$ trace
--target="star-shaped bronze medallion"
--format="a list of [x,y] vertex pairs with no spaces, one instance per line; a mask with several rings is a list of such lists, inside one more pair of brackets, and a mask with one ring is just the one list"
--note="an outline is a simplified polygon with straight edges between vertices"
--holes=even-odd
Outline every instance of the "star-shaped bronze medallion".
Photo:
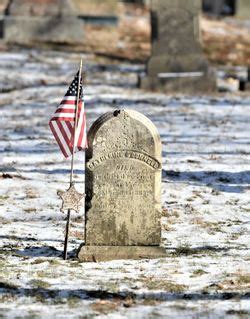
[[62,203],[61,211],[63,212],[66,210],[73,210],[77,212],[79,212],[81,204],[80,205],[80,201],[85,197],[85,194],[78,193],[75,188],[73,182],[67,191],[58,191],[57,193],[61,198],[63,202]]

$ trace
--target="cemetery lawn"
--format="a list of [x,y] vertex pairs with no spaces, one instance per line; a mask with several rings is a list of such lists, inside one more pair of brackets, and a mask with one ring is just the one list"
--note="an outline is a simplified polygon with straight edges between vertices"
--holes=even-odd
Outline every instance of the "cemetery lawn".
[[[88,126],[104,112],[113,111],[118,107],[135,109],[151,119],[160,132],[163,148],[162,200],[163,206],[162,229],[162,242],[167,252],[167,257],[153,260],[122,260],[109,262],[83,263],[75,258],[76,251],[83,238],[83,210],[79,214],[73,213],[69,249],[69,260],[62,261],[64,232],[66,215],[60,212],[61,201],[57,196],[57,190],[68,188],[70,161],[64,159],[48,128],[49,119],[65,93],[78,67],[79,54],[48,51],[41,52],[24,50],[18,52],[0,52],[0,138],[0,216],[1,222],[0,243],[0,318],[209,318],[248,318],[250,314],[249,290],[250,286],[249,227],[250,201],[250,97],[246,95],[219,94],[212,96],[189,96],[148,93],[136,89],[137,76],[144,66],[111,61],[89,55],[83,55],[86,78],[85,98]],[[76,187],[80,192],[84,192],[84,154],[80,151],[76,156]]]

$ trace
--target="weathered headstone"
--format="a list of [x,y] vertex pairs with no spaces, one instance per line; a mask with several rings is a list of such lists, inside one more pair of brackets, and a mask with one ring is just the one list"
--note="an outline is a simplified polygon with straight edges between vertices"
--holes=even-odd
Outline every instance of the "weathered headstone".
[[206,91],[215,89],[215,80],[209,69],[208,64],[202,53],[200,42],[199,17],[201,6],[201,0],[180,0],[176,1],[168,0],[152,0],[151,20],[152,30],[152,51],[151,56],[147,64],[147,72],[146,76],[140,78],[140,87],[147,89],[169,91]]
[[157,130],[151,121],[138,112],[130,110],[117,111],[102,115],[92,126],[88,134],[89,148],[86,152],[86,173],[85,190],[86,194],[85,211],[86,216],[85,231],[85,244],[80,247],[78,257],[82,260],[104,260],[134,258],[148,258],[164,256],[165,250],[160,246],[161,236],[161,227],[160,223],[161,213],[161,142]]
[[6,10],[4,20],[4,37],[7,42],[11,42],[25,44],[29,44],[39,42],[48,42],[66,44],[75,44],[82,43],[84,35],[83,22],[77,18],[77,13],[71,0],[41,0],[37,1],[29,0],[10,0]]

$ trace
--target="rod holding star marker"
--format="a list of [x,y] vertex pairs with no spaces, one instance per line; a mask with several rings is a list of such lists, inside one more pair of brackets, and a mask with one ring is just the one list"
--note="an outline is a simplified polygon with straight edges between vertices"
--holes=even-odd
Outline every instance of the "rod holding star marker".
[[[75,117],[73,135],[73,148],[71,160],[71,164],[70,181],[70,187],[73,186],[74,163],[74,157],[76,145],[76,131],[78,123],[78,114],[79,102],[81,85],[82,69],[82,60],[81,58],[80,63],[78,78],[77,95],[77,96],[75,112]],[[67,214],[67,219],[65,233],[64,250],[63,259],[66,260],[67,258],[68,239],[70,224],[70,215],[71,211],[69,208]]]
[[67,211],[67,217],[63,258],[67,260],[67,252],[69,232],[70,222],[70,214],[72,209],[79,213],[80,207],[80,201],[85,195],[77,192],[74,186],[73,178],[74,170],[74,153],[78,150],[84,150],[87,146],[86,123],[86,119],[84,107],[82,84],[82,59],[81,61],[79,70],[76,75],[63,99],[50,121],[49,124],[51,130],[63,154],[66,158],[72,155],[71,159],[70,182],[69,190],[63,191],[58,191],[58,195],[61,197],[63,202],[61,210],[62,212]]

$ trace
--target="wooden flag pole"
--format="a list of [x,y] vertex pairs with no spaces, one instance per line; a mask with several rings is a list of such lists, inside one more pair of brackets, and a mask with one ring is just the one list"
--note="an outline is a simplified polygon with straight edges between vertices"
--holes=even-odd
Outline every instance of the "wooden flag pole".
[[[79,103],[80,93],[81,78],[82,72],[82,60],[81,58],[80,65],[78,79],[77,98],[76,108],[75,111],[75,115],[73,139],[73,150],[71,159],[71,163],[70,182],[70,187],[71,187],[73,183],[74,163],[74,156],[76,144],[76,140],[75,138],[77,126],[78,122],[77,124],[78,117],[77,119]],[[64,246],[64,250],[63,259],[66,260],[67,258],[68,237],[69,233],[70,219],[70,209],[68,209],[67,216],[66,228]]]

